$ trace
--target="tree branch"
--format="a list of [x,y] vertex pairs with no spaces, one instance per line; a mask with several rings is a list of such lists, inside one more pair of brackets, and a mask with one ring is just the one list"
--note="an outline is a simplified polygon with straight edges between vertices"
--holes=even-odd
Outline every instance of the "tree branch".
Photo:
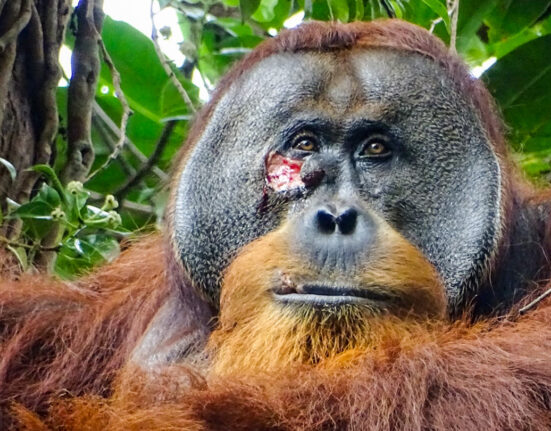
[[[98,117],[107,127],[116,138],[118,141],[121,135],[121,131],[111,118],[104,112],[100,105],[94,102],[94,112]],[[125,146],[131,153],[135,157],[142,163],[147,163],[147,158],[136,146],[128,137],[125,137]],[[152,167],[152,173],[154,173],[160,180],[164,182],[168,180],[168,175],[161,169],[156,166]]]
[[94,160],[94,150],[91,139],[91,128],[92,110],[101,64],[99,46],[100,35],[104,17],[102,9],[103,0],[80,0],[75,12],[77,19],[77,29],[75,43],[72,55],[72,72],[68,92],[67,124],[68,140],[67,160],[60,177],[64,183],[74,180],[83,181],[89,171]]
[[119,201],[123,199],[129,191],[145,177],[150,171],[152,167],[156,164],[169,141],[171,135],[177,122],[178,121],[168,121],[162,131],[161,136],[158,141],[153,152],[149,158],[131,178],[113,194]]
[[[111,132],[107,125],[94,113],[92,119],[92,123],[94,127],[97,131],[108,148],[111,153],[115,149],[116,142],[111,134]],[[124,172],[128,176],[132,176],[136,171],[130,163],[126,159],[121,153],[117,160],[121,166]]]
[[459,10],[459,0],[447,0],[448,13],[450,17],[450,51],[457,52],[456,49],[457,27]]
[[158,31],[155,24],[154,19],[154,14],[153,10],[154,0],[151,0],[150,9],[150,15],[152,27],[152,35],[151,37],[154,44],[155,50],[162,66],[167,74],[170,80],[173,84],[192,113],[195,114],[197,111],[193,104],[193,103],[187,92],[182,85],[175,75],[170,65],[169,61],[162,51],[159,44],[158,39]]
[[[59,50],[63,41],[69,13],[69,6],[58,0],[45,0],[41,5],[42,16],[38,11],[35,2],[30,3],[31,17],[19,40],[24,50],[21,55],[26,68],[33,73],[33,78],[27,83],[31,112],[30,120],[32,124],[34,141],[31,148],[27,148],[28,154],[26,167],[33,164],[49,164],[58,127],[58,115],[56,95],[58,82],[61,76],[61,70],[58,63]],[[17,202],[27,201],[39,177],[38,173],[21,170],[18,181],[11,194]],[[10,238],[17,238],[19,234],[20,222],[15,221],[10,224],[9,233]]]
[[22,0],[20,8],[19,15],[12,23],[10,28],[6,32],[0,36],[0,53],[4,51],[7,45],[11,44],[17,38],[20,33],[27,25],[31,17],[32,12],[31,5],[31,0]]
[[0,124],[2,124],[4,116],[5,104],[8,99],[8,89],[12,76],[13,67],[16,56],[16,41],[18,33],[14,36],[13,28],[18,28],[20,32],[28,23],[31,17],[32,13],[30,5],[30,0],[24,0],[19,4],[13,0],[8,3],[1,2],[0,19],[0,24],[8,23],[12,23],[6,32],[0,36],[3,42],[0,58]]
[[[46,0],[40,4],[41,10],[41,15],[33,1],[31,19],[26,32],[23,36],[27,46],[27,67],[35,73],[35,78],[30,84],[30,91],[33,113],[32,119],[36,132],[32,164],[47,164],[51,162],[52,152],[59,125],[57,103],[57,85],[62,75],[58,60],[60,47],[63,42],[66,27],[69,16],[69,5],[67,1],[51,0]],[[39,177],[39,173],[24,171],[21,175],[16,197],[18,203],[27,201]],[[53,256],[54,247],[57,243],[57,229],[53,229],[42,241],[38,250],[41,263],[47,264]],[[12,235],[19,236],[18,228],[12,230]]]
[[551,288],[550,288],[537,297],[535,299],[519,310],[519,314],[524,314],[535,307],[538,304],[543,300],[550,295],[551,295]]
[[126,131],[130,115],[132,114],[130,107],[121,87],[121,79],[120,74],[116,68],[101,38],[99,40],[104,60],[111,72],[113,85],[115,89],[115,92],[122,106],[123,110],[120,129],[120,136],[112,152],[103,164],[99,167],[86,178],[85,181],[86,182],[105,169],[114,160],[118,157],[123,148],[126,141]]

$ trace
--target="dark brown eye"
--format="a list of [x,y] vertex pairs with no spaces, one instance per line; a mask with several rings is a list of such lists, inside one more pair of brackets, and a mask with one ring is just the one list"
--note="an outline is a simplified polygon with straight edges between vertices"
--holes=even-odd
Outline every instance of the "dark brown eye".
[[293,148],[301,151],[308,152],[314,152],[318,150],[318,144],[317,140],[313,137],[309,136],[303,136],[301,137],[297,137],[294,142],[293,144]]
[[365,144],[360,153],[361,158],[362,157],[383,158],[391,155],[391,151],[385,141],[381,139],[376,138],[371,140],[370,140]]

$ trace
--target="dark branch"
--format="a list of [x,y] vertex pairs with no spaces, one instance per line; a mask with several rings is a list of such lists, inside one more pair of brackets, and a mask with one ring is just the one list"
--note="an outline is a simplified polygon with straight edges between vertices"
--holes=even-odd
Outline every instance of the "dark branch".
[[77,30],[72,60],[72,72],[68,93],[68,148],[67,161],[61,176],[64,183],[74,180],[84,181],[94,160],[94,151],[91,139],[91,128],[93,104],[101,65],[99,44],[104,15],[102,10],[103,0],[81,0],[76,8]]
[[[108,129],[114,136],[116,141],[119,142],[122,134],[120,129],[114,122],[96,102],[94,102],[94,113],[99,119],[99,121],[103,122]],[[142,163],[146,163],[147,158],[127,136],[125,135],[124,146],[130,153]],[[156,175],[161,181],[168,181],[168,175],[157,166],[152,166],[152,173]],[[116,143],[107,143],[113,153]]]
[[25,28],[29,21],[31,17],[31,0],[23,0],[21,3],[20,12],[19,16],[15,20],[9,29],[5,33],[0,36],[0,52],[4,51],[7,45],[13,42],[17,38],[21,31]]
[[[110,133],[108,126],[99,118],[95,112],[92,118],[92,122],[99,135],[101,136],[102,140],[106,145],[112,153],[115,149],[115,140]],[[128,176],[132,176],[136,171],[126,158],[121,153],[117,159],[117,161],[120,165],[124,172]]]
[[[61,76],[61,72],[58,62],[59,50],[63,41],[69,12],[68,4],[58,0],[46,0],[39,2],[40,12],[35,2],[26,2],[21,5],[21,13],[27,14],[27,5],[30,12],[30,18],[17,40],[18,55],[27,70],[32,71],[32,78],[25,83],[28,92],[31,112],[29,118],[32,125],[32,138],[26,143],[27,159],[28,164],[45,164],[50,162],[53,147],[58,128],[58,116],[56,95],[58,82]],[[17,183],[11,193],[15,200],[22,203],[27,201],[39,177],[37,173],[22,170],[28,166],[19,166],[20,173]],[[10,237],[17,238],[19,234],[18,221],[13,221],[10,227]]]
[[18,4],[16,0],[11,0],[9,3],[1,2],[0,15],[0,26],[10,25],[4,34],[0,36],[1,45],[0,66],[0,124],[2,123],[4,115],[4,106],[7,98],[9,84],[12,78],[12,72],[16,54],[16,40],[19,33],[28,23],[31,17],[31,13],[30,0],[24,0]]
[[383,7],[389,18],[395,18],[395,14],[394,11],[391,6],[387,2],[387,0],[380,0],[380,3]]
[[136,185],[148,174],[159,159],[168,143],[177,121],[173,120],[174,121],[168,121],[164,127],[160,137],[153,152],[146,162],[139,169],[119,190],[114,193],[115,197],[120,201],[124,198],[129,191]]
[[126,131],[130,117],[133,113],[121,87],[121,77],[103,42],[100,37],[99,42],[99,46],[105,63],[111,72],[112,80],[116,95],[120,102],[123,110],[122,115],[120,129],[120,136],[113,150],[101,166],[87,176],[84,182],[88,181],[108,167],[112,161],[116,160],[124,147],[126,140]]

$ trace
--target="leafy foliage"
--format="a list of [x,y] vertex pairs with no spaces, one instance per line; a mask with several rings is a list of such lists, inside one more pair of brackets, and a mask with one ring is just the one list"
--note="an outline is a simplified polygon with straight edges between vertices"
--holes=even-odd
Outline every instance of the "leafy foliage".
[[[22,220],[26,237],[24,247],[10,244],[23,266],[31,265],[43,239],[57,225],[55,272],[65,277],[71,277],[114,255],[118,249],[116,238],[156,222],[160,218],[166,197],[166,178],[170,163],[184,139],[194,110],[183,98],[173,79],[182,85],[194,108],[201,107],[200,90],[210,90],[233,63],[255,47],[258,43],[282,30],[290,18],[295,21],[311,19],[349,21],[393,17],[405,19],[429,29],[446,42],[450,42],[452,32],[456,32],[456,50],[474,70],[495,62],[482,76],[500,105],[510,130],[510,140],[528,174],[540,178],[551,171],[551,0],[460,0],[456,30],[452,17],[454,1],[434,0],[158,0],[160,9],[173,9],[178,17],[179,28],[159,30],[161,37],[170,38],[179,31],[184,35],[180,48],[186,59],[182,65],[169,64],[173,77],[168,76],[151,40],[127,23],[106,19],[102,34],[104,44],[122,78],[121,87],[133,113],[127,128],[127,142],[119,156],[105,169],[82,186],[72,183],[62,186],[52,168],[44,166],[36,167],[47,179],[31,200],[20,205],[13,202],[8,218]],[[93,135],[96,157],[93,170],[102,165],[113,152],[123,111],[116,95],[110,68],[103,64],[96,99]],[[136,173],[154,151],[167,122],[172,120],[178,121],[161,156],[147,173],[123,196],[117,195],[129,177]],[[65,142],[62,128],[58,140],[58,159],[55,170],[63,165]],[[59,112],[66,112],[66,88],[58,88]],[[123,199],[119,218],[110,193]],[[66,44],[72,46],[72,36],[68,35]],[[0,163],[9,169],[9,162],[2,159]]]
[[[57,252],[57,258],[55,262],[55,271],[64,278],[80,274],[98,264],[118,254],[119,246],[115,236],[127,234],[115,231],[121,224],[121,217],[115,210],[119,206],[113,195],[106,195],[104,203],[101,208],[88,204],[90,193],[84,190],[82,183],[74,181],[63,187],[53,169],[47,165],[36,165],[32,169],[48,178],[50,185],[44,181],[40,189],[30,201],[21,205],[13,202],[11,210],[7,215],[7,219],[20,219],[23,223],[27,243],[9,244],[10,248],[16,255],[22,267],[26,269],[38,252],[53,251]],[[41,245],[42,239],[51,234],[58,236],[53,250],[45,250]]]

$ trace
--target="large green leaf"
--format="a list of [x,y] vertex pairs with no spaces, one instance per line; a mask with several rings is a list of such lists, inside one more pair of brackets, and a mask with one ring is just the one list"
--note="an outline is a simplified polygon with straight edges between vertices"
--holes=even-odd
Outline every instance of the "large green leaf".
[[524,28],[523,30],[511,36],[494,43],[488,45],[488,54],[498,58],[502,57],[523,44],[527,43],[532,40],[551,33],[551,16],[548,16],[547,18],[540,20],[535,24],[529,27]]
[[249,18],[258,8],[261,2],[260,0],[239,0],[239,4],[242,17],[243,21]]
[[551,56],[551,34],[534,40],[523,45],[503,57],[492,67],[483,76],[490,90],[496,98],[500,106],[507,124],[512,128],[511,139],[516,149],[524,151],[527,158],[536,156],[540,160],[551,157],[551,64],[549,60]]
[[449,25],[449,18],[447,14],[446,4],[446,0],[409,0],[408,2],[404,2],[404,14],[403,19],[428,29],[434,25],[433,32],[436,35],[446,42],[449,40],[449,33],[448,29]]
[[[129,121],[127,132],[127,136],[146,157],[152,153],[162,132],[164,125],[162,120],[155,121],[136,111]],[[87,188],[103,193],[112,193],[127,180],[127,176],[118,162],[113,162],[109,167],[86,184]],[[163,155],[162,169],[168,169],[169,162],[180,147],[186,136],[186,130],[182,127],[176,127],[173,132],[169,144],[165,149]],[[100,106],[118,126],[122,112],[118,99],[110,95],[98,94],[96,100]],[[96,150],[96,159],[92,170],[101,165],[112,150],[104,144],[100,146],[102,136],[93,130],[94,145]],[[170,97],[173,102],[173,106],[176,106],[179,95],[173,86],[169,86],[165,83],[164,92],[171,91]],[[177,115],[183,113],[178,111]],[[158,96],[161,98],[162,92]],[[164,117],[166,113],[161,115]]]
[[330,10],[330,15],[332,19],[337,20],[343,22],[348,22],[349,13],[349,9],[347,0],[326,0]]
[[94,234],[85,236],[82,238],[71,238],[63,244],[57,256],[54,269],[57,275],[65,279],[70,279],[83,274],[89,271],[95,266],[101,263],[111,260],[119,254],[120,249],[117,241],[111,236],[107,234]]
[[[460,54],[464,54],[472,50],[473,43],[477,44],[478,37],[477,33],[483,25],[485,18],[491,14],[497,5],[498,0],[461,0],[459,3],[459,10],[457,32],[457,50]],[[479,61],[484,59],[478,59]]]
[[277,6],[278,0],[262,0],[259,6],[252,16],[252,19],[258,22],[268,22],[272,21],[275,17],[275,7]]
[[[163,92],[168,77],[159,60],[152,41],[130,25],[107,18],[104,24],[102,35],[105,45],[122,78],[121,87],[133,110],[138,112],[154,121],[161,121],[162,117],[160,103],[160,96]],[[108,67],[103,66],[101,72],[100,85],[110,85],[111,79]]]
[[438,15],[438,17],[442,19],[449,32],[450,26],[450,21],[445,1],[439,0],[422,0],[426,5]]
[[487,15],[486,22],[490,29],[488,34],[491,43],[502,40],[521,31],[536,22],[551,4],[551,0],[500,0],[492,13]]

